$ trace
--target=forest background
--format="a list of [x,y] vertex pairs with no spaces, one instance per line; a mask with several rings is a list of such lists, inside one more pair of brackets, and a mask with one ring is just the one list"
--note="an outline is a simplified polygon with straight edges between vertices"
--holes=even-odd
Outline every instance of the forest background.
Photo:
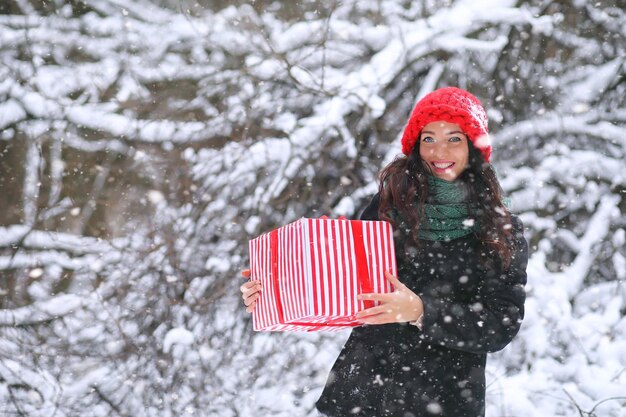
[[624,1],[458,0],[191,1],[187,0],[1,0],[0,5],[0,414],[10,416],[315,416],[313,405],[347,333],[254,333],[239,296],[240,270],[247,266],[247,239],[303,216],[356,216],[375,192],[378,170],[400,153],[399,136],[417,98],[436,88],[453,84],[476,93],[487,109],[494,146],[493,160],[513,209],[525,223],[531,254],[528,270],[526,317],[518,337],[505,350],[491,356],[488,365],[487,416],[626,416],[626,133],[626,9]]

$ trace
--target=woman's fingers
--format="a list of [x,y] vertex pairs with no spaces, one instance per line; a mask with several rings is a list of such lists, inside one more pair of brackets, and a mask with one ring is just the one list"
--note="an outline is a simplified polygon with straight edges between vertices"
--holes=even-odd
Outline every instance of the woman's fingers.
[[362,294],[358,294],[357,299],[362,300],[370,300],[382,302],[388,302],[392,300],[393,300],[394,296],[392,294],[394,293],[366,293]]
[[257,293],[256,293],[245,299],[244,300],[244,304],[248,307],[255,303],[258,298],[259,298],[260,294],[258,291]]
[[251,282],[247,282],[245,283],[240,286],[240,290],[242,293],[247,290],[250,285],[254,283]]
[[246,312],[251,313],[254,309],[257,301],[261,294],[261,290],[260,283],[256,283],[252,282],[252,287],[248,288],[244,291],[242,291],[242,296],[244,304],[246,307]]
[[366,317],[358,320],[364,324],[376,325],[377,324],[385,324],[398,322],[395,319],[395,315],[384,313],[385,314],[380,314],[373,316]]
[[245,294],[245,293],[251,291],[255,286],[256,288],[257,283],[253,282],[246,282],[240,286],[240,291]]
[[[240,286],[240,290],[242,294],[242,298],[246,307],[246,312],[251,313],[255,308],[257,299],[260,297],[260,293],[262,289],[261,281],[248,281]],[[249,279],[251,276],[251,269],[242,269],[241,274],[244,278]]]
[[388,305],[379,305],[381,306],[377,306],[362,310],[355,315],[356,318],[359,319],[375,315],[387,313],[391,313],[393,309],[390,309]]
[[391,283],[394,287],[395,289],[399,289],[404,287],[404,284],[403,284],[399,281],[397,277],[396,277],[389,271],[385,271],[384,275]]
[[254,295],[259,293],[262,289],[261,283],[259,282],[248,282],[250,283],[243,284],[240,288],[244,301]]

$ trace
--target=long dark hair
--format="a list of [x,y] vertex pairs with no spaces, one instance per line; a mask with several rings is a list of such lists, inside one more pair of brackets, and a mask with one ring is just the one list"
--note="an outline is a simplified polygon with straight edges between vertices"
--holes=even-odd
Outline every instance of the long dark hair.
[[[493,267],[493,262],[498,261],[505,271],[510,265],[513,248],[512,226],[510,213],[503,203],[503,192],[492,165],[486,162],[471,141],[467,140],[469,149],[468,166],[458,178],[467,188],[469,213],[479,222],[480,228],[475,234],[483,247],[481,259],[484,266]],[[408,250],[411,246],[417,248],[421,246],[418,234],[420,226],[419,219],[425,217],[424,205],[428,197],[428,179],[429,171],[419,154],[420,141],[418,139],[409,157],[399,156],[381,171],[379,189],[380,200],[379,211],[379,218],[391,222],[395,229],[400,226],[391,214],[392,209],[396,211],[405,223],[405,230],[399,230],[405,240],[405,256],[409,255]]]

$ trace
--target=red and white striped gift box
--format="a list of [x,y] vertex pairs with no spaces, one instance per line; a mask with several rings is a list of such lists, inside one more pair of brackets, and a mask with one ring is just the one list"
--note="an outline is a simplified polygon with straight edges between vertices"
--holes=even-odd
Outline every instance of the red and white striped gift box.
[[263,288],[253,313],[253,330],[290,331],[296,330],[315,331],[331,331],[361,325],[353,318],[357,312],[374,305],[372,301],[357,301],[357,294],[373,292],[380,293],[392,292],[392,287],[383,274],[387,270],[397,274],[392,227],[388,222],[321,218],[317,219],[304,218],[258,237],[249,242],[251,279],[261,281]]

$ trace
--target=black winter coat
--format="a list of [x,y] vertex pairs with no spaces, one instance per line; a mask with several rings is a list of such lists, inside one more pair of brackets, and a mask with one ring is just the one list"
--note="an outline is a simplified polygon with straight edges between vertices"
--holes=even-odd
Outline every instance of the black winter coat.
[[[521,221],[512,215],[516,247],[510,267],[505,271],[482,268],[479,259],[479,243],[472,235],[447,242],[425,241],[411,262],[401,255],[404,248],[397,246],[398,278],[422,298],[424,308],[423,331],[407,323],[364,326],[353,330],[331,371],[322,394],[316,405],[319,411],[328,416],[407,417],[433,416],[458,417],[473,417],[484,416],[485,402],[485,376],[486,354],[504,348],[518,332],[524,313],[526,273],[528,250]],[[378,196],[376,196],[361,216],[361,220],[378,220]]]

